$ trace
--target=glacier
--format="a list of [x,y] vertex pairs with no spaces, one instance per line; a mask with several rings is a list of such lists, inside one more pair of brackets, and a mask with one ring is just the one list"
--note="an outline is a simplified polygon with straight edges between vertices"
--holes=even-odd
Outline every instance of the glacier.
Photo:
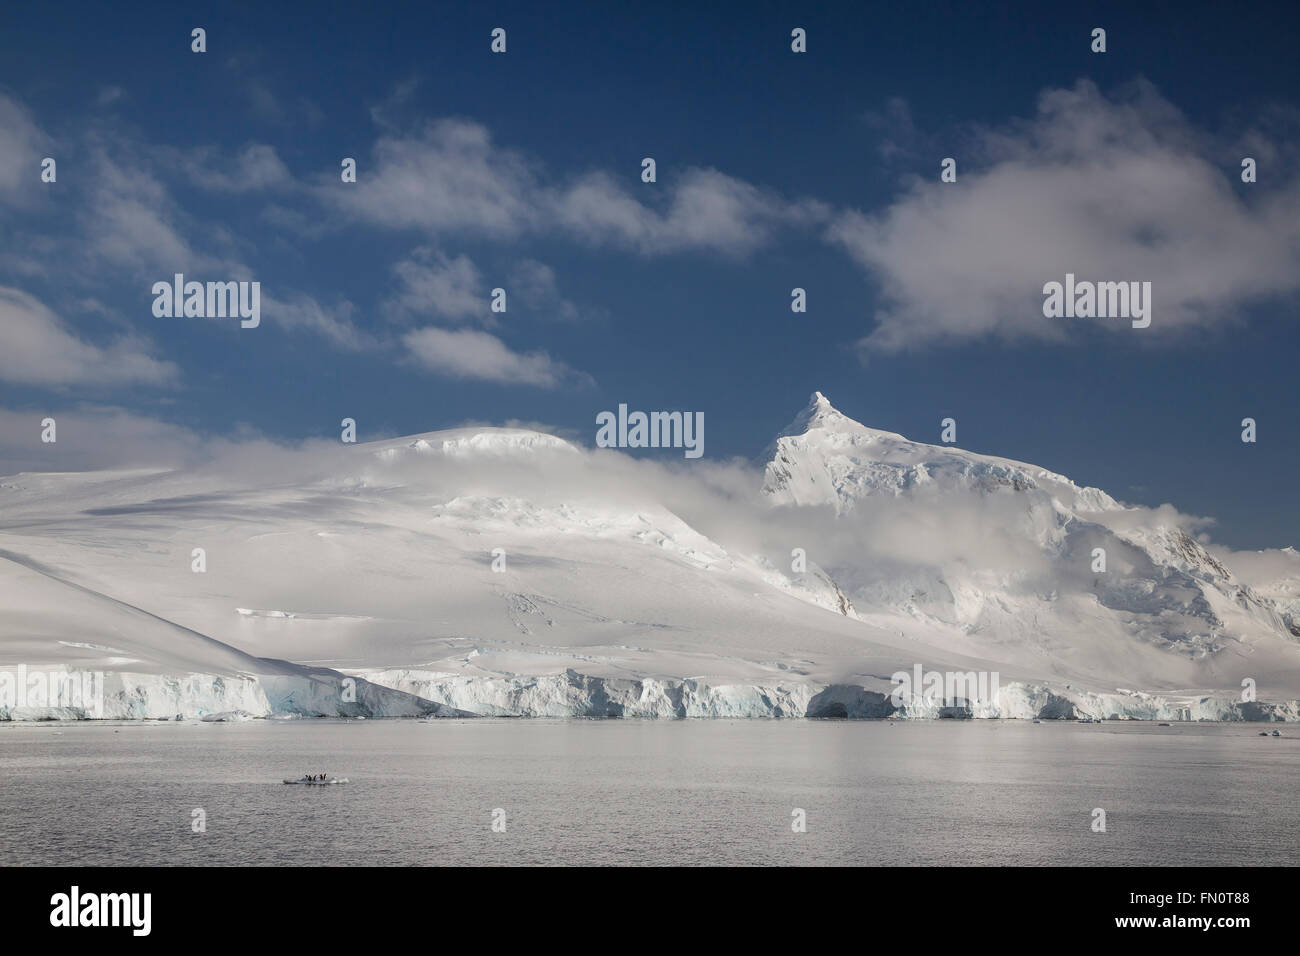
[[281,717],[471,717],[476,715],[438,703],[419,699],[400,690],[353,678],[353,685],[345,695],[342,683],[350,678],[341,674],[210,675],[206,674],[172,675],[111,672],[104,674],[102,700],[80,703],[76,706],[40,704],[20,707],[0,705],[0,721],[25,720],[243,719]]
[[[1300,562],[1294,549],[1238,555],[1199,537],[1172,513],[1132,507],[1047,469],[866,427],[816,394],[757,462],[656,462],[522,428],[470,427],[361,444],[225,451],[189,468],[21,474],[0,479],[0,674],[20,666],[90,670],[106,675],[98,708],[0,701],[0,720],[351,717],[508,717],[1272,720],[1300,720]],[[890,674],[915,667],[1000,674],[998,694],[990,701],[891,700]],[[195,548],[206,555],[201,573],[191,563]]]
[[600,678],[571,671],[542,678],[472,678],[408,669],[367,672],[368,679],[460,710],[486,716],[519,717],[646,718],[715,718],[930,719],[953,718],[1014,719],[1097,719],[1248,721],[1300,721],[1300,700],[1275,703],[1244,703],[1231,697],[1167,698],[1133,692],[1105,694],[1053,690],[1045,685],[1011,682],[987,705],[960,701],[953,705],[918,695],[897,706],[891,699],[891,686],[884,684],[874,690],[858,685],[820,685],[797,682],[765,684],[709,684],[696,680]]

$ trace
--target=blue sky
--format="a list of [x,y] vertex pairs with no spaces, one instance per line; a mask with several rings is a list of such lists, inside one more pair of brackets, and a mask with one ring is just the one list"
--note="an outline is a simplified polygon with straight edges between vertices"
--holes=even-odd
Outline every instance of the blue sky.
[[[596,412],[617,407],[704,411],[707,458],[755,457],[818,389],[863,423],[937,443],[941,418],[957,418],[959,446],[1037,463],[1132,502],[1217,518],[1208,534],[1235,548],[1300,544],[1295,316],[1300,275],[1300,74],[1294,69],[1295,6],[998,5],[716,4],[707,8],[484,4],[300,5],[134,5],[125,10],[73,4],[9,6],[0,14],[0,397],[0,471],[56,466],[32,422],[55,412],[98,424],[117,450],[255,433],[284,441],[336,435],[341,417],[356,418],[362,440],[482,421],[543,422],[591,443]],[[1070,271],[1095,280],[1152,280],[1153,324],[1043,318],[1041,287]],[[190,279],[260,281],[263,324],[153,317],[151,286],[180,270]],[[1259,182],[1240,182],[1241,157],[1258,158]],[[506,314],[486,310],[491,288],[507,289]],[[958,182],[939,183],[939,161],[957,159]],[[341,158],[357,158],[358,183],[340,182]],[[807,29],[808,53],[790,52],[791,28]],[[791,288],[807,289],[808,313],[790,312]],[[507,29],[507,53],[489,52],[492,28]],[[1092,28],[1107,29],[1107,53],[1089,52]],[[1245,416],[1258,420],[1258,443],[1239,440]],[[57,159],[57,182],[39,181],[44,156]],[[656,158],[658,182],[640,182],[644,156]],[[190,52],[192,28],[206,29],[207,53]]]

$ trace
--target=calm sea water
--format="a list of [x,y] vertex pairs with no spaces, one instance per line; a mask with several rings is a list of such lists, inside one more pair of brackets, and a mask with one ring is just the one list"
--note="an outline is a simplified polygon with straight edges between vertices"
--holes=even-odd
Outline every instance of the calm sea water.
[[[1290,864],[1300,863],[1300,728],[1282,726],[1283,738],[1260,738],[1260,724],[1035,724],[1019,722],[627,721],[476,720],[256,722],[238,724],[160,723],[0,725],[0,854],[6,864],[424,865],[535,864]],[[351,778],[346,787],[283,786],[282,779],[319,769]],[[1092,810],[1106,809],[1107,833],[1091,832]],[[807,833],[791,832],[793,809],[807,811]],[[505,810],[506,833],[491,830],[493,809]],[[190,828],[195,807],[206,812],[206,833]]]

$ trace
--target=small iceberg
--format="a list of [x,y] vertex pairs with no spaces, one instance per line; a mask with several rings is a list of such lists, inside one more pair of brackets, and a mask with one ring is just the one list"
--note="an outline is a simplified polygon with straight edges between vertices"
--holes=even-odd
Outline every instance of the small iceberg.
[[1280,731],[1276,730],[1276,729],[1271,732],[1271,736],[1275,737],[1279,737],[1282,736],[1280,732]]
[[316,786],[346,784],[350,782],[347,778],[331,777],[327,777],[323,779],[312,779],[309,777],[304,777],[297,779],[284,779],[283,784]]
[[236,710],[234,711],[226,711],[204,715],[200,718],[202,722],[240,722],[254,719],[254,715],[242,710]]
[[1267,737],[1270,734],[1266,731],[1262,732],[1259,732],[1259,736]]

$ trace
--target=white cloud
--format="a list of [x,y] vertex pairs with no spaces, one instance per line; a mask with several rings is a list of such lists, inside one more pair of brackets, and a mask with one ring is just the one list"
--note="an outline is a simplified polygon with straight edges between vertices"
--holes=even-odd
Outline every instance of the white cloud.
[[522,353],[512,351],[497,337],[488,333],[471,329],[455,330],[427,327],[407,334],[402,338],[414,360],[427,369],[452,378],[466,379],[548,387],[556,387],[568,381],[586,379],[541,351]]
[[536,312],[548,312],[556,317],[571,321],[578,317],[578,309],[573,303],[561,296],[554,270],[542,262],[532,259],[524,259],[512,269],[509,287],[512,303],[523,301],[526,308]]
[[[35,411],[0,410],[0,473],[11,474],[22,471],[74,471],[107,468],[174,467],[198,456],[204,445],[200,438],[185,428],[109,406],[80,406],[72,408],[52,408]],[[40,439],[42,419],[48,416],[56,420],[57,442],[44,444]]]
[[[1300,184],[1292,178],[1281,185],[1255,184],[1245,199],[1233,188],[1241,172],[1146,82],[1137,83],[1117,99],[1108,99],[1086,80],[1073,88],[1044,91],[1033,120],[977,132],[978,156],[958,158],[958,182],[944,185],[935,176],[915,182],[898,201],[878,215],[841,214],[827,233],[879,281],[884,302],[865,345],[884,351],[990,335],[1047,339],[1068,334],[1068,320],[1043,318],[1043,285],[1073,272],[1078,279],[1151,281],[1153,304],[1151,334],[1234,318],[1249,303],[1300,290]],[[1112,320],[1109,327],[1131,329]]]
[[501,239],[560,233],[593,245],[614,245],[650,255],[701,248],[730,255],[742,255],[769,241],[777,226],[809,226],[827,217],[826,207],[816,202],[789,202],[773,193],[711,169],[660,170],[657,184],[640,183],[640,166],[633,166],[623,179],[601,171],[583,175],[562,188],[543,184],[541,167],[516,150],[495,146],[486,127],[471,121],[446,119],[428,124],[418,136],[385,135],[376,144],[368,168],[359,168],[357,184],[341,190],[331,183],[317,191],[323,201],[340,205],[347,214],[384,228],[412,228],[431,234],[464,234]]
[[[211,225],[202,231],[177,203],[165,183],[151,172],[150,153],[137,145],[121,140],[99,141],[92,152],[95,175],[89,189],[88,209],[81,217],[82,237],[77,246],[89,257],[88,275],[106,268],[124,270],[141,282],[141,303],[151,300],[145,294],[155,281],[169,281],[178,272],[200,281],[262,280],[240,257],[197,249],[187,236],[201,233],[212,244],[235,247],[243,243],[223,227]],[[316,333],[343,350],[356,351],[378,347],[379,342],[354,323],[355,307],[345,299],[332,307],[307,294],[263,282],[262,313],[267,322],[283,329]],[[222,171],[220,155],[202,149],[188,153],[167,149],[160,151],[192,180],[220,192],[268,187],[288,181],[288,174],[272,148],[254,144],[230,160],[230,171]]]
[[701,248],[741,256],[768,242],[777,225],[810,225],[825,216],[824,207],[814,202],[790,203],[764,190],[712,169],[687,168],[673,185],[647,184],[646,189],[663,189],[667,195],[667,209],[663,213],[636,199],[620,181],[605,173],[590,174],[564,190],[546,197],[552,222],[590,244],[610,244],[630,248],[646,255]]
[[272,146],[252,142],[236,155],[228,156],[210,148],[202,148],[185,152],[176,151],[179,164],[191,181],[202,188],[225,192],[241,192],[285,186],[293,181],[289,171]]
[[1288,590],[1291,600],[1300,603],[1300,553],[1293,548],[1247,551],[1237,551],[1211,544],[1208,549],[1231,569],[1240,581],[1252,587],[1271,593],[1275,596],[1284,596]]
[[530,196],[536,186],[524,158],[510,151],[494,149],[485,126],[461,120],[444,120],[428,124],[417,137],[384,136],[375,143],[371,163],[359,162],[358,182],[342,189],[333,183],[322,192],[322,198],[341,204],[346,211],[373,224],[389,227],[413,227],[432,232],[462,230],[478,234],[502,237],[515,236],[527,228],[534,213]]
[[0,379],[14,383],[45,386],[127,384],[163,385],[176,378],[178,370],[172,363],[158,360],[149,354],[145,343],[135,338],[122,338],[105,348],[98,347],[79,338],[49,309],[30,295],[15,288],[0,287]]
[[93,166],[95,173],[88,206],[82,217],[83,232],[93,259],[113,267],[126,269],[139,276],[161,280],[177,272],[195,272],[216,267],[224,278],[230,271],[230,264],[195,250],[182,233],[184,217],[163,184],[138,163],[125,163],[120,149],[113,157],[100,148],[95,154]]
[[28,202],[36,196],[38,190],[50,186],[41,182],[41,159],[48,154],[52,141],[38,126],[22,104],[0,93],[0,200],[20,204]]
[[379,340],[357,327],[352,318],[356,310],[354,305],[346,300],[332,307],[323,304],[310,295],[292,294],[286,299],[263,292],[261,299],[261,312],[263,323],[284,329],[310,331],[322,336],[336,346],[348,351],[359,351],[379,347]]
[[490,317],[487,296],[481,275],[471,259],[464,254],[451,258],[441,252],[422,247],[413,251],[410,256],[394,265],[393,270],[401,283],[401,290],[391,302],[399,310],[416,315],[434,315],[459,321],[472,317],[486,320]]

